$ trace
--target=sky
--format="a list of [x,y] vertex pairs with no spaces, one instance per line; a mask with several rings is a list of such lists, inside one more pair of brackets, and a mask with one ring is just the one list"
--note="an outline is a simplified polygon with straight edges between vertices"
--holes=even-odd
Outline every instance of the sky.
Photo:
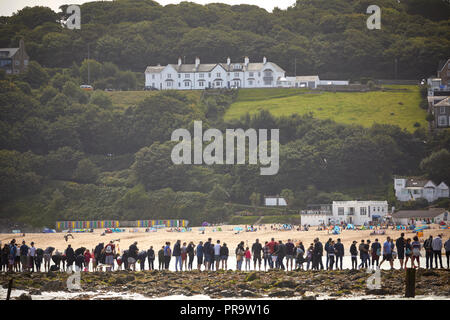
[[[45,6],[50,7],[53,11],[58,11],[59,6],[66,4],[80,4],[91,1],[81,0],[0,0],[0,16],[10,16],[15,12],[27,6]],[[295,0],[190,0],[190,2],[194,2],[200,4],[219,2],[231,5],[246,4],[256,5],[265,9],[270,12],[271,12],[275,6],[281,9],[285,9],[295,3]],[[181,3],[181,0],[155,0],[162,5]]]

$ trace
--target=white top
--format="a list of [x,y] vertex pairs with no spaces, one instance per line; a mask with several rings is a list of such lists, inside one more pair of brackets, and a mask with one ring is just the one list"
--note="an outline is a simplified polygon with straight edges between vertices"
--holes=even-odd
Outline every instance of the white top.
[[215,244],[214,249],[214,254],[218,256],[219,254],[220,256],[220,251],[221,245],[219,244]]

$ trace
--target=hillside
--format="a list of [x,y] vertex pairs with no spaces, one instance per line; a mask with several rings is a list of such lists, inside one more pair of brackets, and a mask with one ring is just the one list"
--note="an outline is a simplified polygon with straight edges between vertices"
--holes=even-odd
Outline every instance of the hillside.
[[246,113],[254,114],[265,109],[275,116],[284,116],[294,114],[301,114],[313,113],[314,117],[321,119],[331,119],[339,123],[361,125],[365,127],[371,127],[374,123],[395,125],[413,132],[416,128],[414,124],[419,123],[421,127],[426,128],[427,124],[425,117],[427,112],[419,107],[421,99],[418,86],[402,86],[397,89],[405,88],[405,91],[377,91],[360,93],[350,92],[306,92],[306,90],[281,88],[271,89],[241,89],[236,100],[225,113],[225,120],[238,119]]

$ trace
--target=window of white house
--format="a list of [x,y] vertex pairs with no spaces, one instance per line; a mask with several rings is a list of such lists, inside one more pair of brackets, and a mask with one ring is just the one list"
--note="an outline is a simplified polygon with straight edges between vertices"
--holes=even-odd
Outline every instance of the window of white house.
[[258,77],[260,77],[260,72],[258,72]]
[[155,83],[153,81],[152,86],[153,87],[155,87]]
[[344,207],[338,207],[338,215],[344,215]]
[[239,77],[239,73],[237,72],[235,72],[234,75],[235,77]]
[[211,78],[211,73],[208,73],[208,77]]
[[365,207],[361,207],[360,210],[360,215],[366,215],[367,213],[367,208]]
[[167,78],[170,79],[171,78],[171,74],[167,74]]
[[152,75],[152,79],[155,79],[155,75],[153,73]]
[[441,106],[440,109],[440,114],[445,114],[446,108],[446,107]]
[[199,76],[199,78],[204,78],[204,74],[202,73],[200,73]]
[[439,126],[446,126],[447,124],[447,117],[445,116],[439,116],[438,118],[438,122]]
[[251,80],[248,81],[249,85],[253,85],[253,81]]
[[204,86],[204,81],[199,81],[199,86],[202,87]]
[[190,86],[190,82],[189,81],[185,81],[185,83],[184,81],[185,87],[189,87]]
[[178,78],[181,78],[181,74],[178,74]]
[[249,72],[249,76],[252,77],[254,76],[254,73],[253,72]]
[[413,192],[413,194],[420,194],[420,190],[414,189]]
[[230,73],[228,71],[227,76],[230,76]]
[[221,82],[220,81],[216,81],[216,86],[220,86],[221,84]]
[[167,81],[166,83],[167,87],[171,87],[172,86],[172,82],[171,81]]
[[190,78],[190,74],[186,73],[185,76],[185,78]]
[[215,75],[219,78],[221,77],[221,73],[220,72]]

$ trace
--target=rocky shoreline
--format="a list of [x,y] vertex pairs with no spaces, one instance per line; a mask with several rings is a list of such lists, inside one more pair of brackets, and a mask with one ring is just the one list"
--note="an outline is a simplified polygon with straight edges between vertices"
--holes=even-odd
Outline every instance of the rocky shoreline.
[[[368,289],[366,283],[370,274],[363,270],[321,271],[289,271],[273,270],[266,272],[239,272],[229,271],[206,272],[192,271],[179,273],[168,271],[148,271],[82,272],[81,277],[79,295],[74,299],[90,299],[92,294],[102,292],[133,293],[150,298],[157,298],[178,295],[186,296],[203,295],[216,299],[227,298],[283,298],[314,299],[320,295],[326,295],[333,299],[355,296],[372,295],[387,296],[404,296],[405,284],[405,270],[381,271],[381,289]],[[38,273],[25,273],[0,273],[0,284],[5,290],[11,277],[13,281],[13,290],[22,290],[28,292],[16,299],[31,299],[31,296],[40,295],[44,292],[75,292],[67,288],[67,279],[69,274],[60,272]],[[431,295],[446,298],[450,298],[450,270],[433,270],[419,269],[416,275],[416,295]],[[121,299],[119,295],[111,299]],[[81,294],[89,291],[91,294]]]

